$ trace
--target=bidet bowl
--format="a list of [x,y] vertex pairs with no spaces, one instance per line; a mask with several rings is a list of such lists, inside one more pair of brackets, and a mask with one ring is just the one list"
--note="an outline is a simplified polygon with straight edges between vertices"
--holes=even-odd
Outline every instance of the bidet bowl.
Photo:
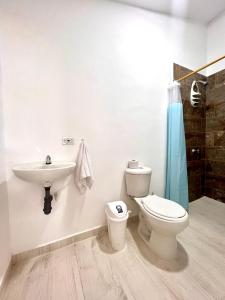
[[25,163],[14,166],[12,170],[17,177],[25,181],[31,182],[45,186],[50,186],[56,181],[60,179],[63,179],[69,176],[73,171],[77,163],[73,162],[60,161],[58,162],[52,162],[54,163],[48,165],[42,162],[37,162]]

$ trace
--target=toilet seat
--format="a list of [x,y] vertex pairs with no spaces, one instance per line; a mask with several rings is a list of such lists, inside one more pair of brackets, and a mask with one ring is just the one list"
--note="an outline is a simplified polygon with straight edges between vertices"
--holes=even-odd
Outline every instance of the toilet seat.
[[146,197],[142,198],[141,202],[146,212],[151,214],[158,218],[166,220],[174,221],[179,220],[179,219],[184,217],[187,213],[185,209],[180,205],[177,203],[155,195],[149,195]]

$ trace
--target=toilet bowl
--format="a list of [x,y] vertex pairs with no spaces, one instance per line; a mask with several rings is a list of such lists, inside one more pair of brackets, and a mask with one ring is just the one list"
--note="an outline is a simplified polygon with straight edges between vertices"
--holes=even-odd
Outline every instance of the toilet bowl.
[[188,214],[184,208],[178,204],[172,201],[159,197],[155,195],[149,195],[142,198],[133,198],[138,204],[141,211],[139,215],[139,226],[138,231],[140,235],[144,240],[152,251],[158,256],[163,259],[172,259],[176,258],[177,254],[177,244],[176,235],[184,230],[188,226],[189,220]]
[[188,225],[189,221],[188,213],[182,206],[175,202],[153,195],[149,195],[149,191],[152,172],[151,168],[147,167],[140,167],[135,169],[127,168],[125,172],[127,194],[138,203],[139,207],[140,207],[138,231],[141,237],[156,255],[163,259],[174,259],[177,255],[177,244],[176,235],[184,230]]

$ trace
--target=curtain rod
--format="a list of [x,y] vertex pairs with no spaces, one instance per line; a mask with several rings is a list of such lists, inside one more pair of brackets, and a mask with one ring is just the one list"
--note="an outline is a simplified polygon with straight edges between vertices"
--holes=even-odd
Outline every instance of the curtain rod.
[[225,59],[225,55],[222,56],[218,58],[219,59],[214,60],[207,64],[206,64],[199,68],[195,70],[180,78],[175,81],[181,81],[193,75],[206,68],[214,64],[223,59]]

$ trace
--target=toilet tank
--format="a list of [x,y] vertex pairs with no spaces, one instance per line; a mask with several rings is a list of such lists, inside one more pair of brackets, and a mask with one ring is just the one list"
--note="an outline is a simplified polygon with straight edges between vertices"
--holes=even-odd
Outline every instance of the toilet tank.
[[128,168],[125,170],[125,174],[126,184],[127,194],[132,197],[144,197],[148,195],[149,193],[150,183],[152,170],[150,168],[146,167],[142,167],[140,168],[134,169]]

